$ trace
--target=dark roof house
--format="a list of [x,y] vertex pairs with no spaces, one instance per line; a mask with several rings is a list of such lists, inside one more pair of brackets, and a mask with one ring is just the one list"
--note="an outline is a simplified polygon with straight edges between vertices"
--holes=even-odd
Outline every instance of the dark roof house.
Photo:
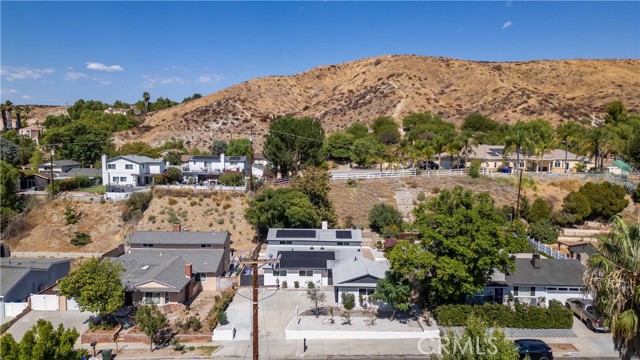
[[515,270],[507,274],[496,272],[493,277],[492,281],[494,285],[518,286],[522,285],[535,286],[559,286],[584,287],[583,275],[586,268],[579,260],[569,259],[553,259],[541,258],[539,254],[533,254],[532,258],[515,258]]

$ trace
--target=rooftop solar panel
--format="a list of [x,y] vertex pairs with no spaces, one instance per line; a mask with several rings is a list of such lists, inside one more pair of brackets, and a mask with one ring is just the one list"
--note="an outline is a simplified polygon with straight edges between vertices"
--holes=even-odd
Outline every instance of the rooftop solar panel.
[[352,234],[351,231],[345,230],[347,231],[343,230],[342,231],[338,230],[337,232],[336,230],[336,239],[350,239],[352,238]]
[[276,235],[277,238],[314,238],[316,237],[315,230],[277,230]]

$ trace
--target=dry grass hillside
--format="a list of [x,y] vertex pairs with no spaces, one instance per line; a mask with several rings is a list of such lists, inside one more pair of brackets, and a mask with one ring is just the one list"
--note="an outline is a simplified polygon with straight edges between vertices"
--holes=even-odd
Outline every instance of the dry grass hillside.
[[636,96],[640,91],[640,60],[569,60],[498,63],[465,61],[443,58],[403,55],[363,59],[337,65],[321,66],[293,76],[274,76],[250,80],[194,101],[148,115],[143,125],[137,128],[117,135],[119,141],[143,141],[155,146],[172,137],[183,138],[188,146],[205,148],[214,139],[228,139],[233,133],[236,137],[249,133],[252,127],[259,147],[273,118],[283,115],[318,117],[327,132],[342,129],[357,121],[369,123],[379,115],[391,115],[400,121],[406,114],[428,111],[440,114],[448,121],[458,124],[470,113],[480,112],[500,121],[512,123],[521,119],[544,118],[556,123],[565,120],[587,117],[602,117],[605,106],[613,100],[622,100],[631,111],[640,111],[640,99]]
[[255,233],[244,217],[244,210],[248,204],[244,193],[205,192],[199,191],[197,193],[192,190],[162,190],[156,189],[150,205],[137,225],[137,230],[148,231],[173,231],[174,222],[179,222],[183,230],[194,231],[228,231],[231,235],[232,247],[242,252],[252,249],[256,246],[251,241]]
[[[6,239],[12,251],[82,252],[107,252],[123,242],[123,236],[124,224],[121,219],[122,204],[112,203],[93,203],[75,202],[59,199],[39,205],[26,215],[23,230],[17,234]],[[70,241],[76,231],[90,234],[92,242],[84,246],[73,246]],[[67,206],[71,207],[76,213],[81,214],[76,224],[67,224],[65,218],[65,210]]]

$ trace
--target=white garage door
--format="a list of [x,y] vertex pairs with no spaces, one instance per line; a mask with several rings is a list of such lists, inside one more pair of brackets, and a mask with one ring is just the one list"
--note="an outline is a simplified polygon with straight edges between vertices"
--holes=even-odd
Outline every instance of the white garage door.
[[67,299],[67,311],[80,311],[80,309],[77,303],[74,299]]
[[59,304],[57,295],[31,295],[31,306],[32,310],[56,311],[60,310],[59,309]]

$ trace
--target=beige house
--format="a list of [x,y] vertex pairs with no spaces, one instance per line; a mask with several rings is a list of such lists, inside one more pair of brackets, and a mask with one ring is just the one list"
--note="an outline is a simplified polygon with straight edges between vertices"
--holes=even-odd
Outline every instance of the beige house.
[[174,232],[147,231],[136,231],[128,241],[130,248],[127,253],[115,259],[125,267],[125,271],[122,276],[122,281],[125,286],[126,304],[151,303],[161,306],[173,303],[184,303],[189,301],[200,291],[213,291],[218,289],[218,280],[228,270],[230,261],[230,236],[228,232],[182,232],[178,224]]
[[[594,166],[588,158],[569,152],[565,154],[565,150],[561,149],[553,149],[541,155],[527,152],[520,152],[518,168],[532,172],[555,172],[564,173],[566,168],[568,172],[576,172],[578,166],[585,166],[585,169],[589,169]],[[464,165],[468,168],[473,160],[480,160],[482,168],[492,172],[498,172],[506,168],[515,169],[518,156],[515,151],[505,154],[504,151],[504,145],[487,145],[483,144],[470,148],[468,155],[468,162]],[[447,168],[445,161],[449,161],[449,156],[442,156],[442,167]],[[464,160],[464,154],[459,157]]]

